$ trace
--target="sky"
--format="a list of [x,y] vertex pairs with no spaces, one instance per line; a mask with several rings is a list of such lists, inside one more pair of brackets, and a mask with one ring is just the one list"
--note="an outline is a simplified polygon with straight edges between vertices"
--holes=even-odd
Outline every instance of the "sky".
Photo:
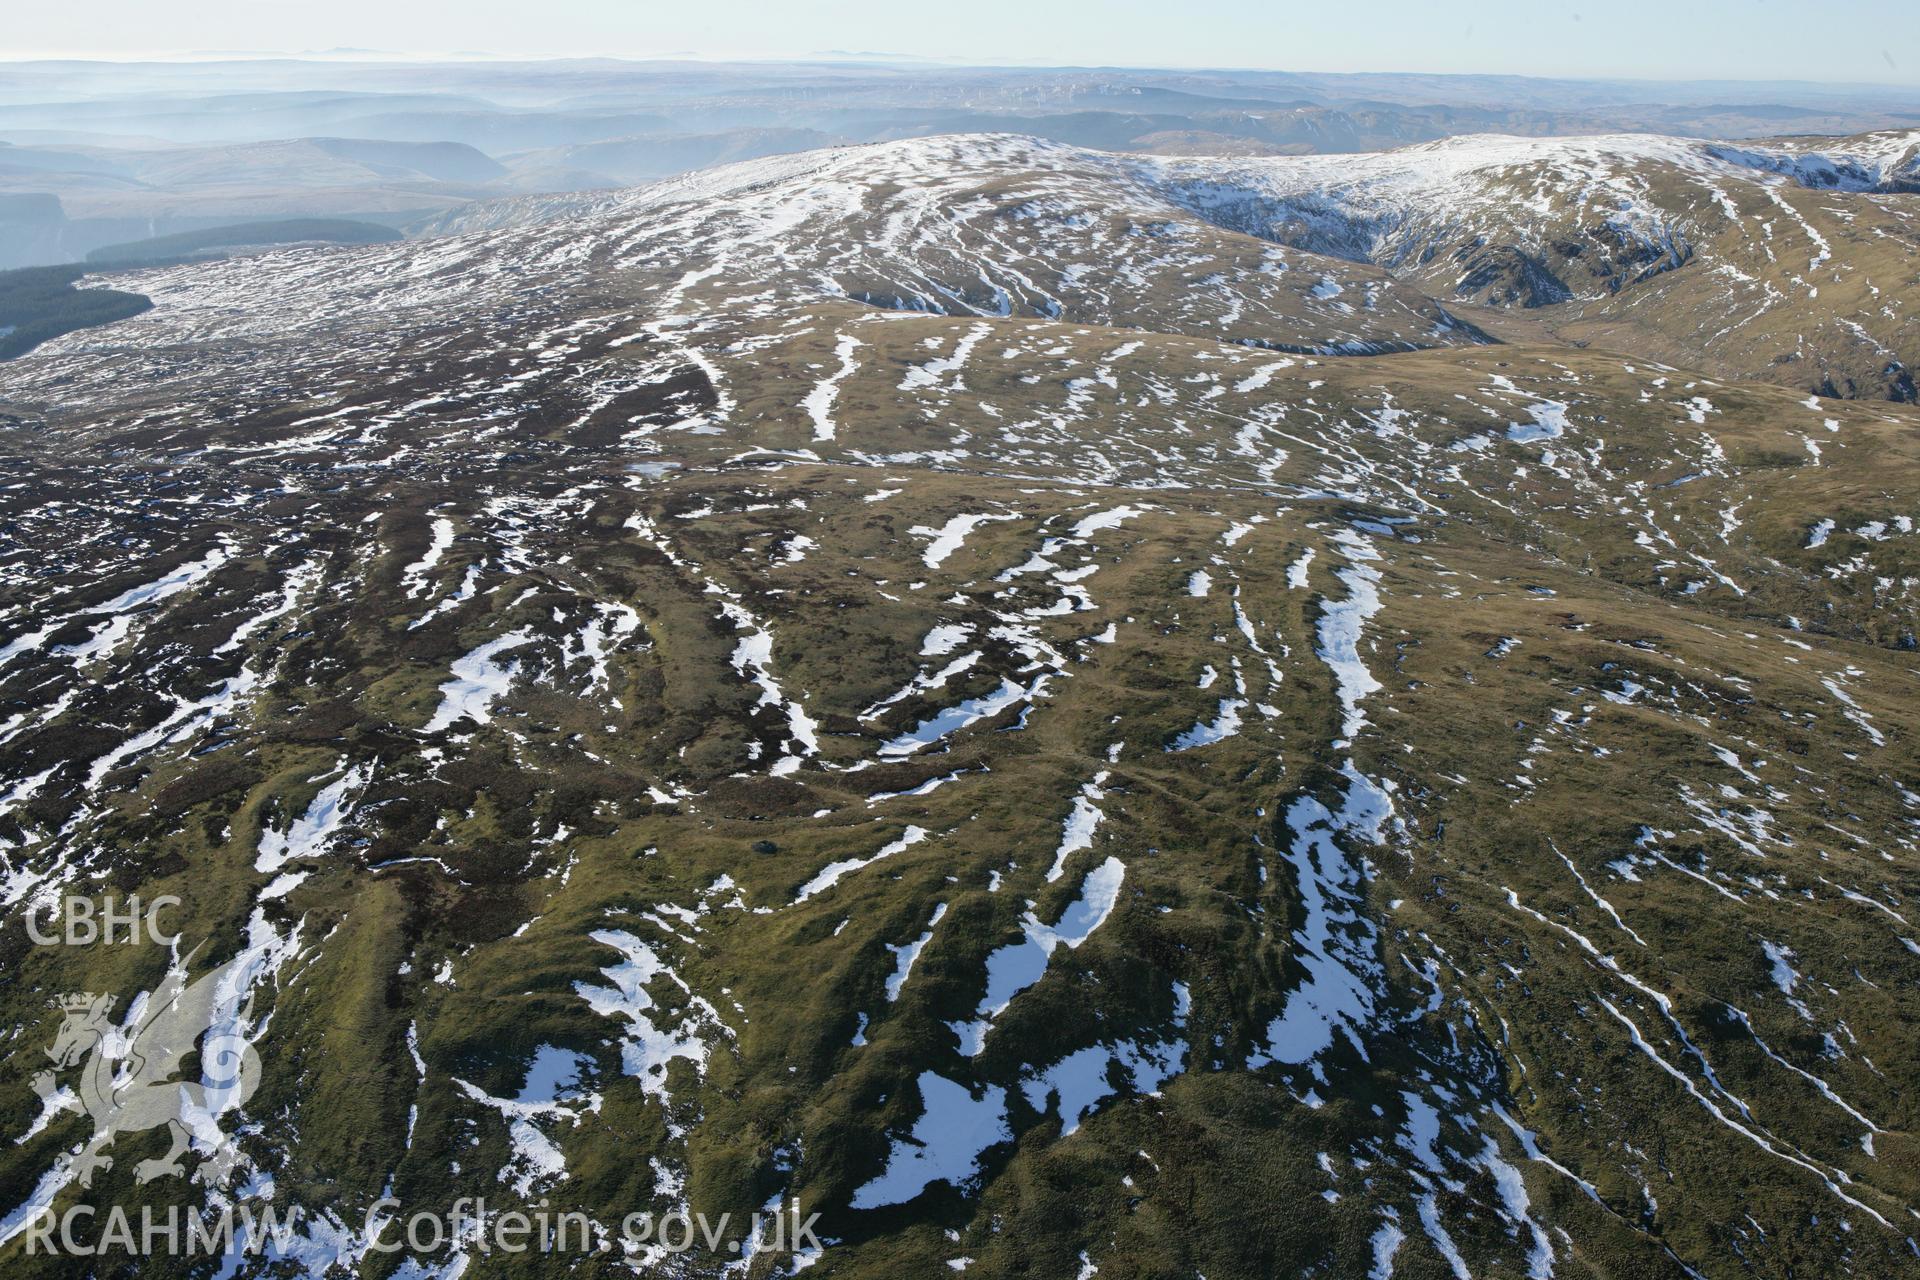
[[1780,0],[1324,0],[1309,4],[1241,0],[702,0],[324,0],[91,0],[87,3],[12,5],[0,34],[0,59],[79,56],[112,59],[225,52],[298,53],[353,48],[412,55],[803,58],[837,50],[993,64],[1250,68],[1320,72],[1382,71],[1656,79],[1781,79],[1920,86],[1920,28],[1912,0],[1830,0],[1820,5]]

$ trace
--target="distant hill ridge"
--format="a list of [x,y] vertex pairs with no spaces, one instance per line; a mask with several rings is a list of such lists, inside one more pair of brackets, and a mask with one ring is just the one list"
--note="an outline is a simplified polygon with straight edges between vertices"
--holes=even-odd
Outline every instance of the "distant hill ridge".
[[203,255],[212,250],[316,242],[343,244],[389,243],[404,238],[397,230],[372,223],[342,219],[294,219],[244,223],[187,232],[98,248],[87,254],[86,262],[96,265],[173,262]]

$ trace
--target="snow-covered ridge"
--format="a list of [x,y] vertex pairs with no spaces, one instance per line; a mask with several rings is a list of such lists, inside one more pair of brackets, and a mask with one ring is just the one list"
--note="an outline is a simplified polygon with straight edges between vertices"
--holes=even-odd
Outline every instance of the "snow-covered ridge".
[[669,204],[710,202],[773,189],[786,184],[863,182],[875,184],[902,178],[953,179],[995,170],[1064,168],[1076,159],[1106,158],[1118,162],[1122,157],[1019,134],[951,134],[766,156],[703,169],[630,188],[511,197],[477,202],[449,212],[426,225],[427,234],[464,235],[579,219],[589,220]]
[[569,218],[591,219],[684,202],[709,202],[789,186],[893,183],[956,185],[993,172],[1083,172],[1121,181],[1141,195],[1188,195],[1211,184],[1252,194],[1316,193],[1386,209],[1444,195],[1476,195],[1489,176],[1503,170],[1536,169],[1543,185],[1571,181],[1577,188],[1620,180],[1633,167],[1653,162],[1720,177],[1752,180],[1761,175],[1785,176],[1809,187],[1871,190],[1891,181],[1920,177],[1920,130],[1895,131],[1844,138],[1803,138],[1739,145],[1655,134],[1630,133],[1568,136],[1460,135],[1379,152],[1263,157],[1163,157],[1102,151],[1020,134],[948,134],[764,157],[705,169],[631,189],[516,198],[479,203],[447,216],[445,231],[484,231]]
[[1920,130],[1896,130],[1840,139],[1809,138],[1777,143],[1707,145],[1706,152],[1726,163],[1786,177],[1805,187],[1849,191],[1920,191]]
[[[1625,165],[1663,163],[1696,170],[1737,172],[1800,161],[1809,175],[1837,165],[1890,169],[1911,161],[1920,141],[1920,129],[1835,138],[1814,137],[1737,145],[1665,135],[1634,133],[1561,136],[1486,134],[1460,135],[1379,152],[1223,159],[1200,157],[1130,158],[1175,175],[1193,169],[1221,169],[1258,174],[1287,185],[1378,187],[1395,183],[1405,190],[1430,189],[1463,176],[1516,167],[1546,167],[1598,173]],[[1831,185],[1815,180],[1808,185]]]
[[[125,324],[171,341],[223,338],[312,327],[365,312],[389,326],[396,308],[424,313],[524,291],[529,274],[572,286],[611,266],[698,267],[663,301],[677,310],[688,287],[781,267],[803,279],[849,266],[847,288],[929,289],[914,269],[939,282],[965,265],[926,259],[943,241],[927,228],[972,219],[1010,199],[1072,240],[1047,246],[1063,252],[1100,243],[1099,218],[1196,219],[1325,255],[1397,269],[1450,236],[1532,248],[1597,227],[1611,228],[1615,258],[1596,281],[1569,282],[1573,293],[1591,296],[1686,260],[1690,218],[1729,204],[1725,192],[1791,182],[1819,188],[1869,189],[1915,171],[1918,131],[1736,146],[1638,133],[1579,137],[1460,136],[1377,153],[1252,158],[1148,156],[1105,152],[1013,134],[956,134],[827,149],[744,161],[626,190],[521,198],[469,206],[436,225],[452,235],[347,249],[290,249],[250,259],[140,272],[135,286],[155,299],[157,310]],[[282,307],[234,307],[233,297],[258,298],[261,275],[270,275]],[[964,309],[991,314],[991,303],[971,298]]]

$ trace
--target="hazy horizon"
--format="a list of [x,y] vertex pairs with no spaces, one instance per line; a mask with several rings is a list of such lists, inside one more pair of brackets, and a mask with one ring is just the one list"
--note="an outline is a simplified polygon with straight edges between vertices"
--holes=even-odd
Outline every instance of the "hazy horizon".
[[182,67],[281,62],[328,66],[434,65],[449,66],[605,64],[639,67],[652,65],[841,66],[852,68],[924,67],[955,71],[1054,71],[1074,73],[1173,73],[1333,77],[1356,79],[1504,80],[1706,88],[1779,87],[1920,93],[1920,79],[1908,84],[1889,79],[1844,80],[1802,76],[1694,77],[1622,74],[1552,74],[1470,69],[1439,71],[1393,66],[1338,70],[1247,63],[1083,62],[1009,58],[949,58],[880,51],[826,49],[802,53],[754,55],[680,50],[627,54],[599,53],[518,54],[484,50],[416,51],[344,47],[325,49],[215,49],[135,51],[120,53],[67,52],[21,55],[0,50],[0,66],[48,66],[66,64],[117,66],[165,65]]
[[1725,1],[1678,4],[1625,0],[1596,17],[1571,4],[1548,6],[1498,0],[1467,16],[1402,0],[1386,0],[1360,16],[1351,10],[1263,12],[1209,0],[1191,3],[1175,26],[1158,7],[1131,0],[1098,5],[1081,0],[1041,7],[1000,0],[981,0],[963,12],[907,11],[865,0],[797,7],[745,0],[696,12],[591,0],[544,6],[537,12],[495,0],[462,7],[455,41],[446,16],[352,0],[329,7],[324,38],[314,38],[315,22],[292,10],[224,0],[165,15],[126,0],[80,9],[45,9],[13,17],[0,61],[73,60],[108,61],[368,57],[384,60],[540,60],[595,57],[634,60],[762,61],[883,60],[961,66],[1290,71],[1315,74],[1512,75],[1539,78],[1753,83],[1787,81],[1866,87],[1911,88],[1920,83],[1920,36],[1893,0],[1842,0],[1820,15],[1824,40],[1808,42],[1803,12],[1790,6]]

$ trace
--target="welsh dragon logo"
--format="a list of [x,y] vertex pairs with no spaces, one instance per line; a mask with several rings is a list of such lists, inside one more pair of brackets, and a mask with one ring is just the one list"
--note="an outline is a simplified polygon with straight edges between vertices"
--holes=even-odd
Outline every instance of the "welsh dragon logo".
[[[230,1137],[219,1130],[217,1116],[244,1104],[261,1082],[261,1061],[246,1036],[252,1003],[247,991],[249,961],[244,956],[188,984],[184,964],[172,969],[160,987],[133,1006],[131,1016],[117,1025],[110,1017],[116,997],[86,993],[64,997],[54,1005],[65,1013],[53,1046],[46,1051],[55,1068],[36,1074],[32,1086],[48,1106],[73,1110],[75,1101],[95,1125],[92,1138],[67,1163],[81,1187],[91,1187],[95,1172],[112,1169],[113,1159],[104,1153],[118,1135],[167,1127],[172,1139],[165,1156],[141,1161],[134,1169],[138,1183],[186,1174],[182,1159],[197,1136],[214,1150],[197,1172],[194,1180],[218,1186],[233,1169],[238,1152]],[[185,1059],[198,1048],[199,1080],[179,1079]],[[79,1074],[72,1096],[58,1086],[58,1073],[78,1066]]]

